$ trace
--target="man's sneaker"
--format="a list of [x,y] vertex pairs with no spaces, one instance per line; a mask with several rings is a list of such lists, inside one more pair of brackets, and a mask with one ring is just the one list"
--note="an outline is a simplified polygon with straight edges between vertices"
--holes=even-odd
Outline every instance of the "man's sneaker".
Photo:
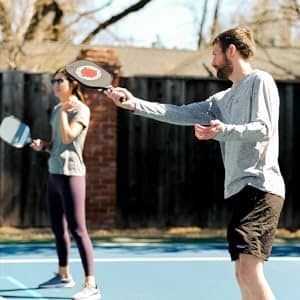
[[86,284],[81,291],[80,291],[72,296],[72,300],[100,300],[101,298],[101,296],[99,288],[97,286],[95,287],[90,286]]
[[56,273],[55,272],[55,276],[49,280],[39,285],[39,288],[70,288],[74,286],[75,284],[75,282],[71,276],[67,277],[62,277],[60,274]]

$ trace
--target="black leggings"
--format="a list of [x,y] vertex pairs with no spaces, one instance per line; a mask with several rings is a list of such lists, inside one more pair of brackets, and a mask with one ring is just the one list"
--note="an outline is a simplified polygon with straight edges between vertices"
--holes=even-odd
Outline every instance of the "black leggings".
[[55,236],[56,248],[60,267],[64,267],[68,265],[68,261],[70,245],[69,229],[78,247],[85,274],[85,276],[94,276],[93,247],[86,228],[85,211],[86,183],[85,176],[70,176],[50,174],[48,180],[47,201],[51,227]]

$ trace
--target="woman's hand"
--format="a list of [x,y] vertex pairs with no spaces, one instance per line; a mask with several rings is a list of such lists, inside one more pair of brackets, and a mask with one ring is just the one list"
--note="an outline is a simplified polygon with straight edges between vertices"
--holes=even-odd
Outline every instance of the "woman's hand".
[[62,102],[61,111],[66,112],[74,110],[77,106],[78,105],[77,102],[77,98],[72,96],[66,101]]
[[40,139],[34,139],[33,141],[32,139],[32,143],[29,146],[35,150],[36,151],[40,151],[44,150],[45,146],[45,142]]

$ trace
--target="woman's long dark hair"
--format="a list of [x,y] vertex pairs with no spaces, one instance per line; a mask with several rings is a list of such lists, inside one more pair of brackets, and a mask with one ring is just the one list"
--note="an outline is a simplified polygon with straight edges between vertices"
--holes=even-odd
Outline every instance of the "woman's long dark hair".
[[75,80],[66,72],[66,68],[65,67],[61,67],[54,72],[53,77],[54,77],[59,73],[63,74],[67,79],[69,81],[73,88],[72,90],[72,94],[76,96],[80,101],[85,102],[85,100],[86,100],[82,91],[81,92],[81,87],[79,83]]

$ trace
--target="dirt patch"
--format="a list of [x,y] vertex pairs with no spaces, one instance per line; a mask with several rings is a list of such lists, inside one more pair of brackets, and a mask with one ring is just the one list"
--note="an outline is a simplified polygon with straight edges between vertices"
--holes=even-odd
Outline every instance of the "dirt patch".
[[[89,231],[90,235],[93,240],[118,242],[143,241],[182,241],[197,241],[201,240],[206,241],[212,240],[217,241],[225,241],[226,237],[226,229],[205,229],[197,227],[173,227],[171,228],[159,229],[155,228],[133,229],[114,229],[108,230],[102,229]],[[27,242],[46,242],[53,241],[53,235],[50,228],[27,228],[25,229],[13,227],[0,227],[0,243]],[[300,230],[277,229],[276,242],[300,242]]]

